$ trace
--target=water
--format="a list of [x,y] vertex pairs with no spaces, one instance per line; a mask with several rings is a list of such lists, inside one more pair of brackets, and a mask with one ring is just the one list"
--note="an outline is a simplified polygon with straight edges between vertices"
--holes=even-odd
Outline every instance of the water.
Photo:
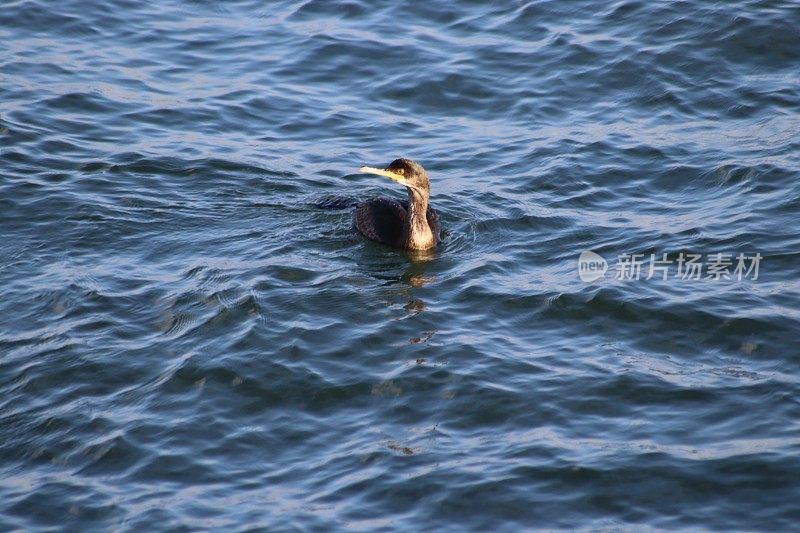
[[[388,1],[166,2],[21,0],[3,3],[0,20],[0,530],[376,529],[381,530],[658,529],[790,531],[800,521],[800,261],[797,219],[800,202],[800,5],[793,1],[439,2]],[[404,195],[389,180],[356,173],[361,164],[384,165],[403,155],[426,166],[445,231],[443,246],[424,259],[366,242],[352,230],[348,212],[313,207],[325,195]],[[675,260],[688,254],[761,254],[759,274],[718,280],[677,278]],[[615,279],[620,254],[665,254],[673,266],[667,277],[637,280]],[[588,249],[608,260],[606,277],[589,283],[578,278],[577,256]]]

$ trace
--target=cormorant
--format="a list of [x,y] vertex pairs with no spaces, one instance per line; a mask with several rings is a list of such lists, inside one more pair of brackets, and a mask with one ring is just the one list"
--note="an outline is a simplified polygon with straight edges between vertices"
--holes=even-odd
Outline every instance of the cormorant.
[[408,159],[402,158],[393,161],[384,169],[364,166],[360,167],[361,172],[384,176],[405,186],[408,191],[408,200],[398,200],[386,197],[374,198],[357,205],[353,213],[354,224],[358,231],[370,240],[395,247],[413,250],[427,250],[436,246],[440,239],[440,226],[437,213],[429,206],[430,188],[429,179],[425,170],[420,164]]

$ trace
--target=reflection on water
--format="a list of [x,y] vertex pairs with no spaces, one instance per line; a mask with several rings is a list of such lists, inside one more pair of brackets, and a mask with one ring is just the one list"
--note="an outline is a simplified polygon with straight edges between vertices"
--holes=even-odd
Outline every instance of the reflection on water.
[[409,258],[410,264],[405,270],[401,278],[404,282],[415,288],[419,288],[436,281],[435,276],[425,276],[426,268],[437,256],[439,252],[435,250],[413,251],[407,250],[405,251]]

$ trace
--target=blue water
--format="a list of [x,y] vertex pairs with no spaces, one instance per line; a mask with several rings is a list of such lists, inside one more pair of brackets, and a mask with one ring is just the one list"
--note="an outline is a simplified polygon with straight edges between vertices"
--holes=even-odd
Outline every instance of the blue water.
[[[800,67],[800,3],[788,0],[414,2],[410,0],[265,2],[82,0],[3,2],[0,20],[0,530],[392,530],[649,529],[788,531],[800,524]],[[317,209],[319,198],[405,194],[389,180],[356,172],[361,164],[381,166],[404,155],[426,167],[445,234],[442,245],[424,258],[368,242],[353,230],[348,210]],[[604,277],[584,282],[577,259],[588,250],[608,262]],[[702,279],[677,276],[678,259],[700,254]],[[716,253],[730,254],[729,276],[716,280],[705,275]],[[625,279],[624,259],[634,253],[644,258],[640,279]],[[666,277],[645,275],[663,253],[671,267]],[[734,275],[738,254],[760,269]]]

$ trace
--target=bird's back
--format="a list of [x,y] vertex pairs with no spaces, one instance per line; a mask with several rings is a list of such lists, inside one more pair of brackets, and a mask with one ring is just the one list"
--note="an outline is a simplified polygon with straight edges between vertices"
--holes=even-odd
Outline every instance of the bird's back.
[[[358,204],[353,213],[353,219],[356,229],[367,238],[376,242],[400,248],[407,248],[405,240],[409,237],[403,232],[408,216],[408,199],[400,200],[384,197],[378,197]],[[428,206],[426,217],[429,226],[437,243],[439,241],[440,229],[437,212]]]
[[399,201],[391,198],[379,197],[360,203],[353,212],[353,221],[357,230],[370,240],[393,246],[402,246],[404,225],[408,215],[406,210]]

